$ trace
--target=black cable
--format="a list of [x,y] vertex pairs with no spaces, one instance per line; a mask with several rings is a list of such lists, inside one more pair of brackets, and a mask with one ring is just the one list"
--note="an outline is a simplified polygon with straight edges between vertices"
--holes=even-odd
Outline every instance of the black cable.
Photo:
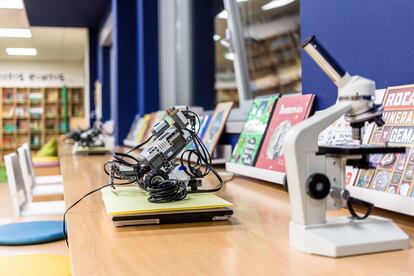
[[[349,197],[347,201],[347,206],[350,213],[352,217],[352,219],[358,220],[362,220],[367,218],[372,212],[374,208],[374,204],[358,199],[351,197]],[[364,215],[362,216],[358,215],[354,209],[353,204],[355,203],[360,204],[365,206],[366,207],[366,211]]]
[[85,198],[90,195],[106,187],[112,186],[112,184],[107,184],[103,186],[102,186],[87,193],[79,199],[68,208],[65,211],[63,217],[63,231],[66,244],[69,248],[68,239],[68,238],[66,230],[66,216],[68,211],[74,207]]

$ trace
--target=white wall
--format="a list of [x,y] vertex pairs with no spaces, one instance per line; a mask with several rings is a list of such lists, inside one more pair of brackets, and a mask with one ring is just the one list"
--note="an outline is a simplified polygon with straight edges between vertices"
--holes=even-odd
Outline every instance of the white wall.
[[84,87],[85,83],[85,68],[83,62],[38,62],[32,61],[28,62],[18,61],[0,61],[0,87],[53,87],[65,85],[69,87]]

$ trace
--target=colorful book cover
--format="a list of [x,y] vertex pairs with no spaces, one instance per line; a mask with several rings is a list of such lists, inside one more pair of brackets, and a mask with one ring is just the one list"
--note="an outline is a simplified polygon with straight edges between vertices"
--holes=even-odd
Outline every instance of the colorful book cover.
[[206,132],[210,122],[211,118],[211,116],[210,115],[206,115],[202,117],[201,123],[200,128],[198,132],[198,135],[200,139],[204,139],[203,138]]
[[267,131],[264,141],[257,160],[256,167],[285,173],[285,164],[283,148],[284,135],[295,125],[301,122],[309,116],[312,109],[314,99],[314,95],[310,94],[305,95],[299,95],[282,97],[282,98],[278,100]]
[[137,114],[137,116],[136,114],[132,123],[126,139],[131,141],[134,140],[135,134],[136,129],[137,125],[138,124],[141,117]]
[[360,170],[355,186],[366,188],[393,194],[397,194],[406,197],[414,197],[414,127],[414,85],[404,85],[406,86],[389,87],[385,94],[383,102],[384,110],[383,117],[385,122],[385,126],[379,127],[375,126],[369,140],[369,144],[374,145],[403,146],[408,147],[406,154],[391,154],[380,155],[376,154],[371,156],[370,161],[376,168],[368,170]]
[[250,166],[254,165],[265,133],[278,96],[271,96],[269,97],[260,97],[255,99],[250,108],[245,125],[237,143],[233,151],[231,162],[234,163]]
[[207,149],[210,154],[212,154],[215,148],[224,129],[225,124],[233,106],[233,102],[223,102],[217,104],[210,123],[202,140]]
[[146,114],[140,121],[137,126],[137,129],[135,135],[135,142],[140,143],[144,141],[143,139],[147,129],[148,129],[151,118],[151,116],[150,114]]

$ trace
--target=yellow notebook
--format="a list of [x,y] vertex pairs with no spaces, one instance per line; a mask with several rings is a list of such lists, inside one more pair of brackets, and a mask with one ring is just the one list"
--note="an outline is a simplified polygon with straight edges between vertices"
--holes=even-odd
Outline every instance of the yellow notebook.
[[152,203],[148,201],[148,194],[143,190],[135,186],[130,186],[126,187],[117,187],[113,189],[109,187],[102,189],[102,196],[105,206],[108,215],[121,215],[136,214],[160,212],[182,211],[191,210],[199,210],[217,208],[228,207],[233,206],[233,204],[211,193],[195,194],[188,194],[184,200],[168,203]]

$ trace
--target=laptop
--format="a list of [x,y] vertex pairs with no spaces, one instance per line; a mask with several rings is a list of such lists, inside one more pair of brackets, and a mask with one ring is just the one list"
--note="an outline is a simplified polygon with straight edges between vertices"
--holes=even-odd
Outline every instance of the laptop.
[[113,224],[117,227],[137,225],[147,225],[170,224],[183,223],[206,222],[222,221],[229,220],[233,214],[233,209],[226,207],[222,208],[212,209],[197,210],[181,211],[165,212],[153,213],[135,214],[118,216],[112,216],[112,220]]

